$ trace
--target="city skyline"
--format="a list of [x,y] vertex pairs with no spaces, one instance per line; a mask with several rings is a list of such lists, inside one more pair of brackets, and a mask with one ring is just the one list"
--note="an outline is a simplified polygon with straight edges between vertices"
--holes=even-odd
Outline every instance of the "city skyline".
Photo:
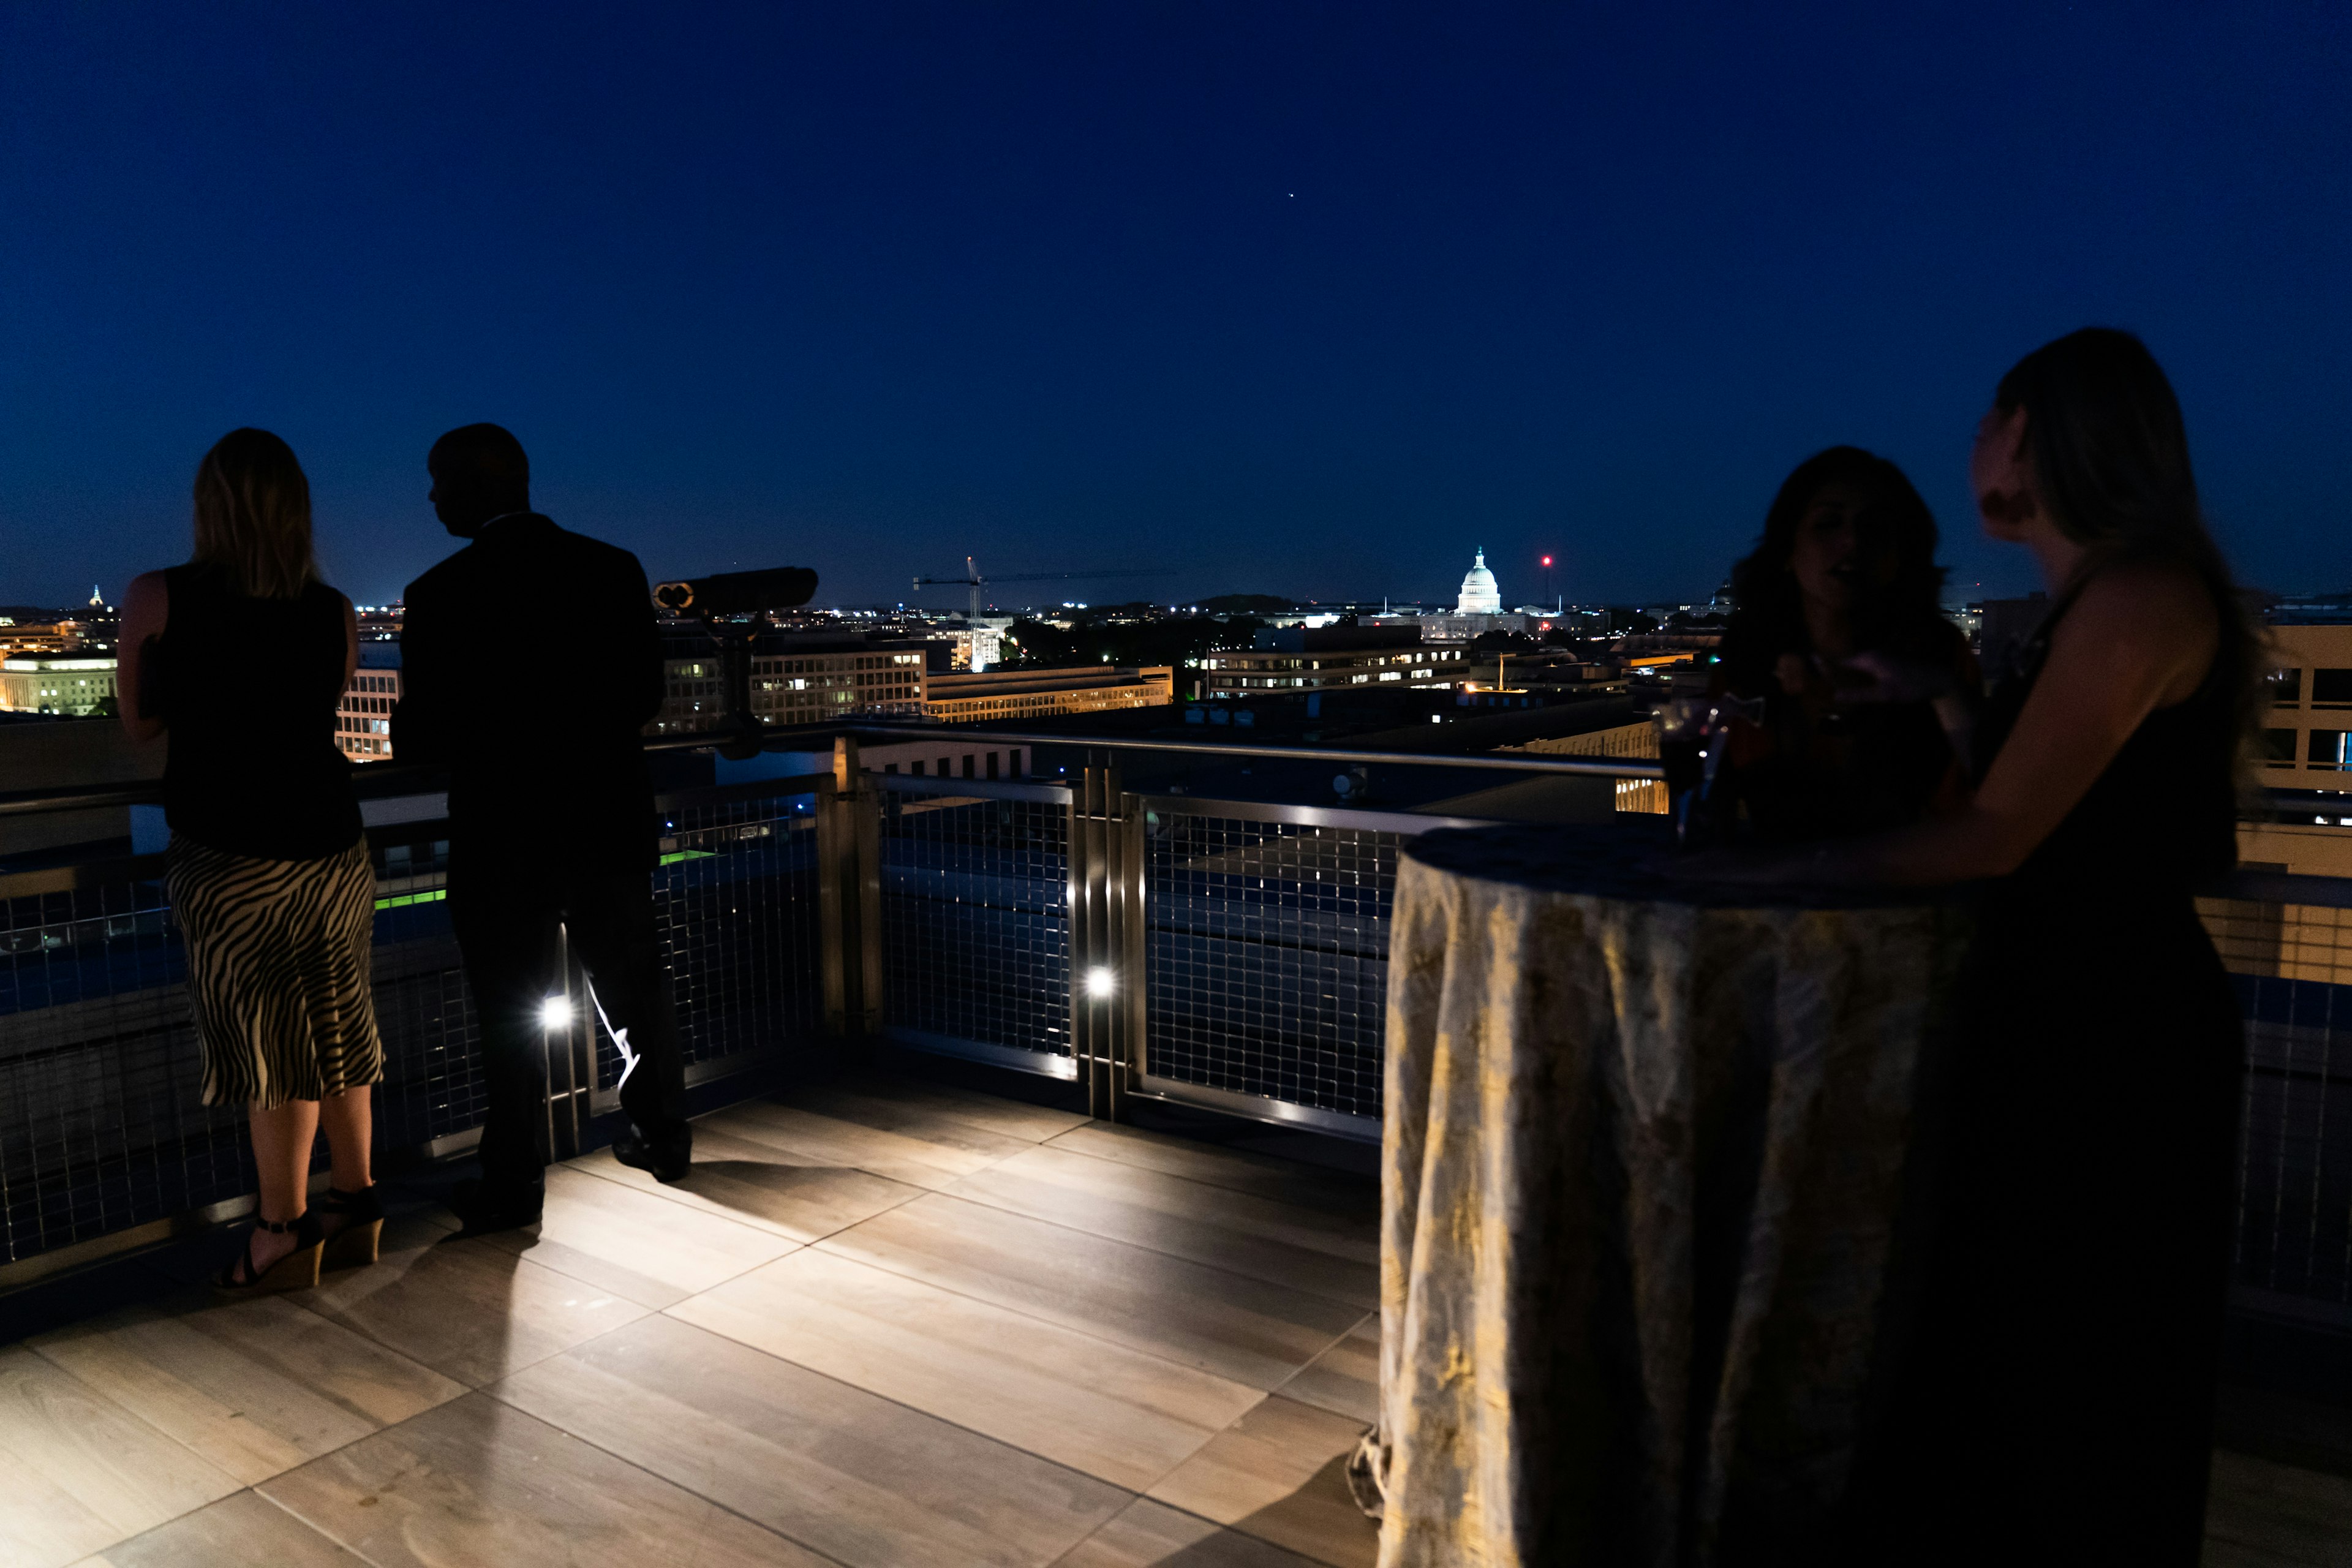
[[2352,247],[2352,24],[2326,12],[2187,15],[2086,5],[1591,16],[1503,9],[1460,17],[1295,6],[1179,12],[702,11],[657,26],[630,7],[579,7],[551,29],[524,14],[21,5],[0,15],[2,378],[15,416],[0,435],[0,521],[16,544],[5,598],[67,604],[185,554],[188,481],[206,445],[242,422],[286,435],[311,472],[327,574],[359,600],[380,603],[453,546],[425,506],[422,452],[444,428],[487,416],[513,427],[533,453],[542,510],[636,551],[655,578],[789,562],[818,569],[828,601],[886,605],[971,553],[1001,572],[1165,564],[1171,601],[1228,592],[1443,601],[1481,542],[1521,598],[1548,553],[1563,597],[1622,604],[1703,598],[1752,539],[1779,479],[1812,449],[1853,440],[1903,463],[1938,514],[1957,598],[2030,588],[2028,563],[1978,539],[1963,481],[1968,437],[1998,374],[2025,349],[2089,321],[2140,330],[2179,384],[2216,527],[2248,583],[2284,592],[2352,584],[2350,390]]

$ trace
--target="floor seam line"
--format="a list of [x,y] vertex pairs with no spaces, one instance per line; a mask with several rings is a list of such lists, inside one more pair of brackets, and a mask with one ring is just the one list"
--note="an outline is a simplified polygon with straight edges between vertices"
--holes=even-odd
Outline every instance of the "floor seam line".
[[[995,1435],[859,1383],[739,1339],[722,1330],[679,1318],[677,1321],[774,1358],[805,1373],[829,1380],[929,1419],[1098,1484],[1128,1493],[1133,1499],[1147,1496],[1148,1489],[1132,1488]],[[1226,1428],[1222,1428],[1208,1435],[1171,1468],[1151,1480],[1154,1487],[1190,1460]],[[1260,1404],[1268,1395],[1259,1393]],[[663,1315],[674,1315],[668,1309]]]
[[[1145,1350],[1129,1342],[1085,1329],[1075,1328],[1068,1324],[1041,1316],[1025,1309],[1013,1306],[950,1286],[908,1273],[888,1264],[860,1258],[853,1258],[820,1244],[813,1244],[815,1249],[826,1251],[827,1256],[869,1268],[929,1289],[936,1289],[980,1305],[1009,1312],[1043,1326],[1077,1334],[1098,1343],[1106,1344],[1134,1353],[1147,1356],[1164,1364],[1219,1379],[1238,1387],[1254,1389],[1262,1395],[1271,1394],[1275,1390],[1260,1388],[1255,1385],[1208,1369],[1187,1363],[1177,1361],[1158,1352]],[[1285,1378],[1286,1383],[1312,1362],[1311,1356]],[[1267,1286],[1271,1289],[1286,1289],[1279,1286]],[[1354,1331],[1352,1324],[1349,1332]],[[1315,1352],[1319,1356],[1323,1351]],[[827,1237],[829,1242],[835,1237]],[[1266,1282],[1252,1281],[1262,1284]]]
[[588,1447],[640,1474],[659,1486],[681,1492],[766,1534],[786,1542],[838,1568],[851,1568],[842,1561],[688,1485],[672,1479],[572,1430],[499,1395],[488,1385],[475,1391],[524,1417]]
[[[1049,1218],[976,1193],[950,1191],[939,1194],[1093,1237],[1131,1247],[1237,1278],[1282,1289],[1366,1313],[1379,1310],[1354,1300],[1297,1285],[1272,1280],[1219,1264],[1207,1262],[1143,1242],[1134,1241],[1059,1220]],[[1334,1255],[1316,1252],[1315,1256],[1330,1258]],[[1351,1260],[1334,1258],[1334,1261],[1345,1263]]]

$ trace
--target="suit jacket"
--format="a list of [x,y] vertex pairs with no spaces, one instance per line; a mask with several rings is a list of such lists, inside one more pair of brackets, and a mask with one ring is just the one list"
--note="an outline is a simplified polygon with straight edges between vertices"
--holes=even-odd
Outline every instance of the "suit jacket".
[[401,697],[390,721],[394,752],[402,761],[443,764],[451,771],[452,856],[462,868],[526,876],[649,868],[656,858],[658,833],[641,734],[664,700],[662,649],[645,573],[629,552],[562,529],[543,515],[521,512],[491,522],[475,540],[406,587]]

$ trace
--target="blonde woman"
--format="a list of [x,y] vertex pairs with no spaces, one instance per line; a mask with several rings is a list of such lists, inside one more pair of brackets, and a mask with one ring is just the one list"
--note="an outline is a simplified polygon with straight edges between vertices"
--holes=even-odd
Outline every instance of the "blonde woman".
[[[171,736],[163,786],[168,823],[167,893],[185,937],[206,1104],[245,1101],[260,1184],[258,1221],[242,1254],[215,1281],[225,1291],[258,1293],[316,1284],[322,1263],[374,1261],[382,1210],[369,1173],[373,1090],[383,1067],[370,990],[373,876],[347,766],[332,740],[338,698],[356,662],[355,620],[348,599],[317,577],[307,479],[291,449],[274,434],[245,427],[224,437],[203,459],[194,482],[194,549],[188,563],[137,577],[125,596],[120,696],[125,726],[136,741]],[[306,1202],[313,1145],[323,1124],[334,1170],[326,1201]]]

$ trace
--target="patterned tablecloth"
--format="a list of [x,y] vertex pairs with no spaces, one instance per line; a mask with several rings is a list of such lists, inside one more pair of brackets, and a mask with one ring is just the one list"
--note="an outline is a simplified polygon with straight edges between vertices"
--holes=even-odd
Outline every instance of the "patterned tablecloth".
[[1383,1177],[1381,1416],[1359,1465],[1382,1499],[1381,1566],[1639,1564],[1660,1568],[1812,1560],[1843,1489],[1878,1372],[1900,1333],[1898,1223],[1917,1084],[1937,1057],[1969,918],[1962,902],[1697,889],[1660,875],[1664,842],[1620,829],[1507,828],[1428,832],[1401,858],[1391,949]]

